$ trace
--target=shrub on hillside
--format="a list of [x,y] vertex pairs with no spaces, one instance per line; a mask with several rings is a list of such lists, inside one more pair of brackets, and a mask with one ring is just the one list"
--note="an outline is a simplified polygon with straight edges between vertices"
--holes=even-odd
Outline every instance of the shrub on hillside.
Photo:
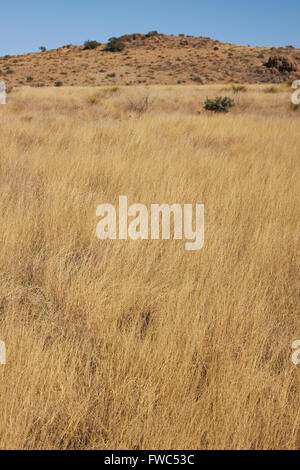
[[85,41],[84,46],[84,50],[92,50],[97,48],[102,44],[97,41],[93,40],[94,41],[89,40],[87,41]]
[[125,49],[125,45],[123,41],[119,38],[113,37],[111,38],[110,38],[108,43],[105,49],[106,51],[115,52],[121,52]]
[[197,83],[202,84],[203,84],[203,79],[202,81],[201,77],[193,77],[192,80]]
[[277,55],[274,56],[270,57],[269,58],[267,62],[263,64],[266,68],[273,70],[277,70],[281,73],[297,71],[297,65],[287,58],[283,56]]
[[147,35],[146,33],[146,37],[149,37],[147,38],[157,36],[159,35],[158,31],[154,30],[156,31],[150,31]]
[[228,97],[221,97],[221,96],[214,99],[211,99],[207,98],[205,102],[204,108],[207,110],[215,112],[223,112],[227,113],[230,109],[231,108],[235,106],[235,104],[234,100]]

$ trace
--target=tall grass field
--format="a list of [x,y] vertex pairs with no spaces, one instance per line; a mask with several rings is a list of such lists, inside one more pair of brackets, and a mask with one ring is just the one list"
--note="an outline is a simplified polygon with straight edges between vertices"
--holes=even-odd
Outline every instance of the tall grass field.
[[[0,112],[0,340],[6,344],[6,365],[0,365],[0,449],[8,449],[268,449],[300,449],[300,368],[291,361],[293,341],[300,339],[299,252],[300,151],[299,110],[291,105],[291,88],[285,85],[246,85],[238,92],[229,85],[194,86],[18,88],[11,92]],[[205,244],[200,251],[185,251],[184,240],[99,240],[96,235],[98,205],[108,203],[117,207],[120,194],[128,197],[128,204],[205,204]],[[205,99],[225,95],[235,100],[235,107],[228,113],[214,113],[204,110]]]

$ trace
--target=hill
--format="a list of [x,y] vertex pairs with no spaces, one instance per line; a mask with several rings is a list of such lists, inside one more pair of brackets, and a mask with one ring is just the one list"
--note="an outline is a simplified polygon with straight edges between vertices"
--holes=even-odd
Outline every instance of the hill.
[[5,56],[0,58],[0,77],[11,87],[28,85],[33,86],[55,86],[130,85],[144,84],[151,85],[166,85],[200,83],[278,83],[299,78],[300,70],[300,50],[289,46],[277,48],[240,46],[221,42],[204,37],[176,36],[165,35],[154,32],[147,34],[134,34],[121,36],[118,40],[123,46],[123,50],[119,52],[107,52],[107,44],[101,44],[94,49],[86,49],[82,46],[67,45],[57,49],[36,53],[14,56]]

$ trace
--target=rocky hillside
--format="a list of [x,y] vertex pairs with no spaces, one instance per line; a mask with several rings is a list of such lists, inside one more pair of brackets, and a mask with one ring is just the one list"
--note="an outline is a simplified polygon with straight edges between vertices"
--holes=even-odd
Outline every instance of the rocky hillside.
[[11,87],[28,85],[33,86],[72,86],[157,84],[228,83],[279,83],[300,78],[300,50],[289,46],[278,48],[240,46],[216,41],[206,37],[169,36],[153,32],[148,34],[130,34],[110,41],[109,45],[92,42],[82,46],[69,45],[53,50],[17,56],[5,56],[0,58],[0,77]]

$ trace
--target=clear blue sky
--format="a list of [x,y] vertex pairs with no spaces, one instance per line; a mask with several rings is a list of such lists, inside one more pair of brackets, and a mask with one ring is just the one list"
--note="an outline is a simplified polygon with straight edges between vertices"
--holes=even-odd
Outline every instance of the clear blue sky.
[[94,39],[105,43],[109,37],[129,33],[140,32],[144,33],[153,30],[168,34],[176,34],[183,33],[198,36],[205,36],[222,41],[248,45],[282,46],[293,45],[300,48],[300,0],[207,0],[103,0],[11,0],[0,3],[0,55],[25,53],[35,51],[42,45],[50,49],[70,43],[78,45],[89,39]]

